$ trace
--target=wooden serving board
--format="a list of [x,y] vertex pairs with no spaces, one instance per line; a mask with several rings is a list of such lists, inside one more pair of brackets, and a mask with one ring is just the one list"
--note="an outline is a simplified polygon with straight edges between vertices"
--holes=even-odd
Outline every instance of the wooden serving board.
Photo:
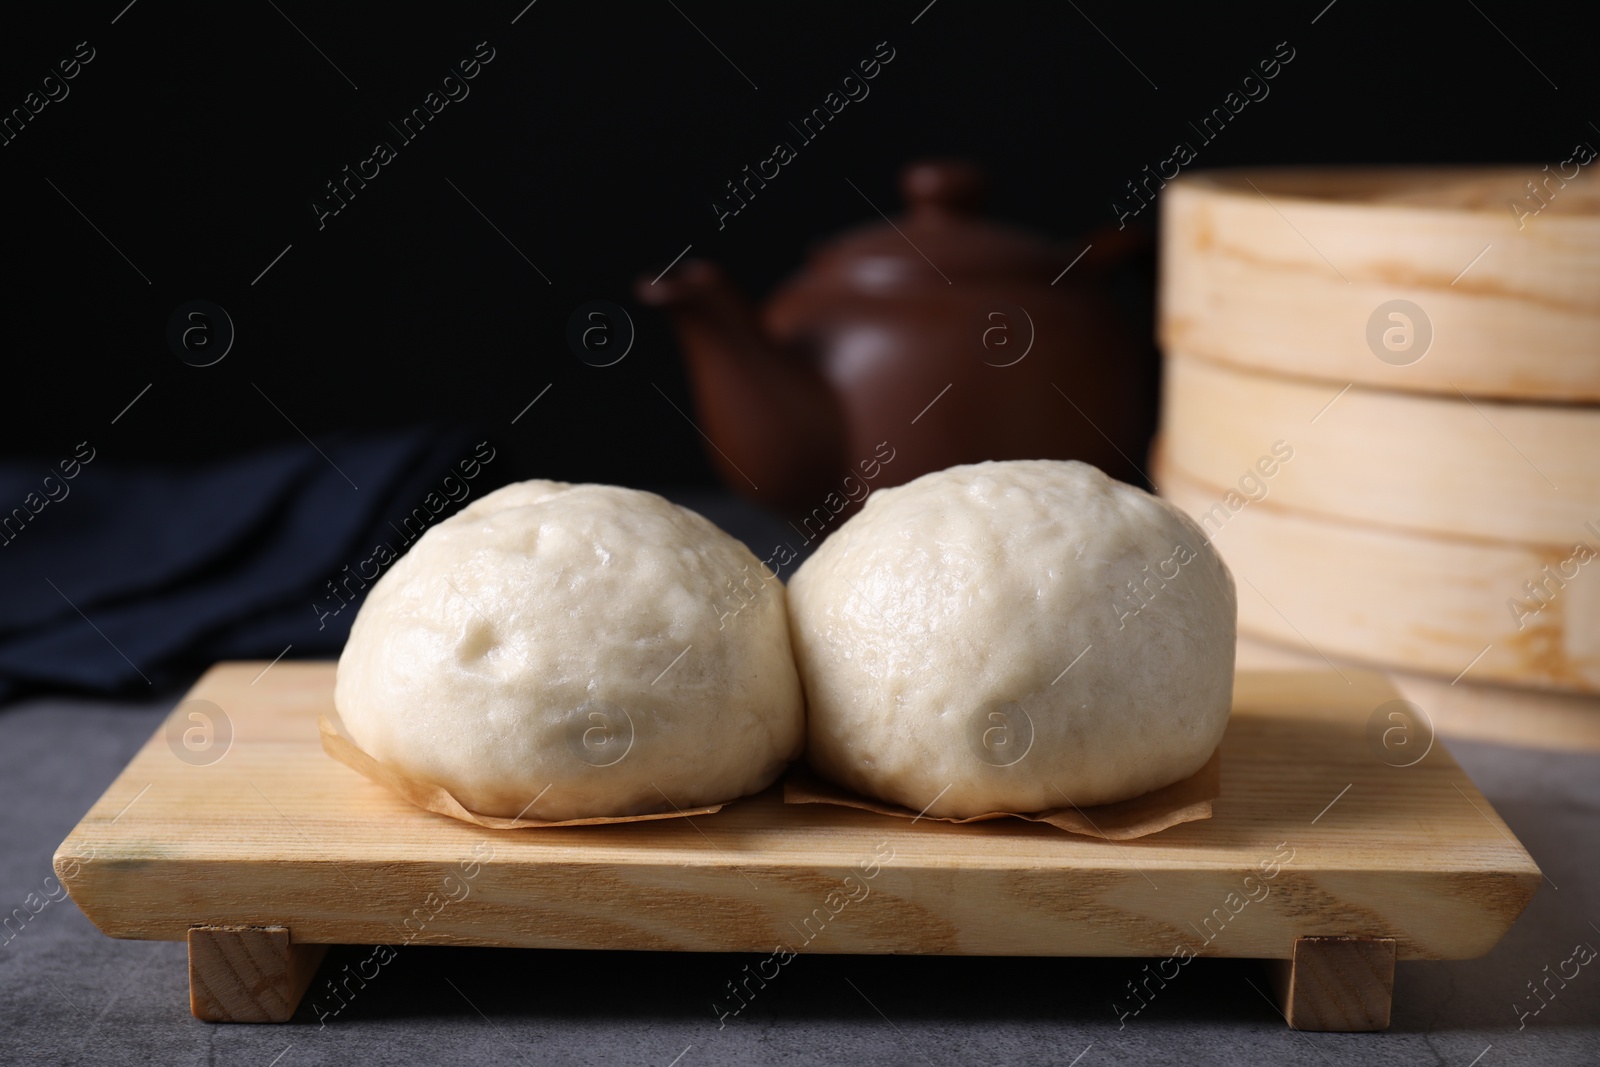
[[[1162,194],[1160,336],[1162,348],[1267,371],[1385,388],[1478,396],[1594,402],[1600,399],[1600,185],[1587,168],[1568,167],[1567,183],[1534,165],[1485,168],[1312,168],[1206,172],[1179,177]],[[1369,321],[1379,306],[1400,298],[1421,307],[1432,329],[1432,346],[1416,362],[1396,366],[1377,357],[1366,338]]]
[[1386,1025],[1393,960],[1481,956],[1502,937],[1540,884],[1540,870],[1441,745],[1397,768],[1369,726],[1394,691],[1378,674],[1344,672],[1241,673],[1223,752],[1223,791],[1212,818],[1130,842],[1105,842],[1014,819],[965,825],[895,819],[847,808],[782,804],[775,789],[702,817],[591,827],[497,832],[415,809],[322,753],[316,716],[331,709],[333,664],[232,663],[210,671],[59,847],[54,867],[87,917],[111,937],[189,941],[193,1008],[201,1018],[283,1020],[293,1012],[324,944],[412,944],[702,951],[1171,957],[1175,954],[1280,959],[1288,1020],[1303,1029],[1375,1029]]
[[[1382,390],[1260,373],[1171,351],[1165,355],[1161,436],[1171,463],[1210,486],[1238,486],[1287,508],[1331,518],[1451,536],[1548,546],[1565,554],[1582,538],[1600,544],[1600,406],[1503,402]],[[1279,463],[1269,450],[1279,441],[1293,458]]]

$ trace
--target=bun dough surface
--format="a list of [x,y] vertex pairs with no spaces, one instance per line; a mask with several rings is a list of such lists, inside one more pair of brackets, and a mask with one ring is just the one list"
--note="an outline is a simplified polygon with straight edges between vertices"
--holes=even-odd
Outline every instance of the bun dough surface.
[[699,515],[649,493],[617,487],[530,481],[504,487],[433,527],[376,583],[358,614],[338,666],[334,699],[348,735],[371,756],[414,777],[446,787],[469,810],[488,815],[558,820],[653,813],[728,801],[768,786],[803,744],[803,702],[789,640],[784,588],[743,545]]
[[795,651],[808,702],[808,759],[819,772],[848,788],[935,816],[964,817],[996,811],[1023,813],[1120,801],[1183,779],[1203,766],[1221,739],[1232,705],[1236,607],[1233,578],[1196,523],[1166,502],[1076,461],[1011,461],[959,466],[877,492],[796,571],[788,588]]

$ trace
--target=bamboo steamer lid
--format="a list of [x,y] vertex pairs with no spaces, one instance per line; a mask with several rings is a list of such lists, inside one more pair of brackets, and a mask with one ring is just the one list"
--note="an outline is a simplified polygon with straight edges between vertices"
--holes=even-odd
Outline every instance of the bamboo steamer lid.
[[[1600,693],[1600,557],[1600,531],[1590,536],[1584,563],[1576,550],[1457,539],[1324,519],[1287,510],[1269,499],[1250,503],[1236,488],[1210,486],[1182,474],[1158,455],[1154,475],[1162,493],[1197,520],[1232,569],[1238,585],[1240,633],[1288,644],[1309,644],[1323,656],[1352,659],[1452,677],[1469,668],[1477,680]],[[1533,598],[1524,582],[1546,580],[1544,600]]]
[[[1478,683],[1471,676],[1457,680],[1391,668],[1383,669],[1403,697],[1421,709],[1426,718],[1413,725],[1405,720],[1391,720],[1408,732],[1387,745],[1387,753],[1399,765],[1411,754],[1420,754],[1432,734],[1537,748],[1600,752],[1600,695]],[[1238,641],[1236,661],[1240,670],[1329,670],[1329,664],[1303,644],[1291,647],[1242,635]],[[1417,746],[1408,753],[1399,743],[1403,743]]]
[[[1565,167],[1361,169],[1330,168],[1207,172],[1179,177],[1163,193],[1160,340],[1164,349],[1263,370],[1393,389],[1491,397],[1600,401],[1600,181],[1570,161]],[[1542,194],[1544,206],[1530,195],[1529,182]],[[1417,311],[1390,304],[1407,300]]]
[[1278,441],[1286,442],[1294,456],[1263,482],[1272,500],[1283,507],[1322,516],[1435,533],[1569,548],[1589,521],[1600,520],[1600,407],[1522,403],[1403,393],[1263,374],[1170,351],[1165,358],[1162,431],[1168,461],[1182,473],[1211,485],[1232,486]]

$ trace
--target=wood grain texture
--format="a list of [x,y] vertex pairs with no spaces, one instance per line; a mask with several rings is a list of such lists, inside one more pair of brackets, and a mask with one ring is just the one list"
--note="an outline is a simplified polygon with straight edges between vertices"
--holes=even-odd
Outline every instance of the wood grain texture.
[[[1161,438],[1172,467],[1208,485],[1244,488],[1284,508],[1323,517],[1475,540],[1498,540],[1547,546],[1565,556],[1580,539],[1600,549],[1600,406],[1557,405],[1471,400],[1461,395],[1432,396],[1290,378],[1238,368],[1168,350],[1165,359]],[[1281,462],[1269,449],[1280,440],[1293,457]]]
[[[1382,670],[1402,696],[1423,710],[1439,736],[1484,741],[1544,750],[1600,752],[1600,694],[1578,694],[1538,688],[1486,684],[1472,681],[1470,675],[1452,684],[1451,678],[1395,669]],[[1304,642],[1294,647],[1241,634],[1237,646],[1237,663],[1239,670],[1326,670],[1328,664]],[[1340,666],[1372,670],[1374,665],[1345,661]]]
[[1562,584],[1536,613],[1514,613],[1513,600],[1536,605],[1523,584],[1540,578],[1544,567],[1560,568],[1572,550],[1464,540],[1331,520],[1289,511],[1270,499],[1247,503],[1230,487],[1207,485],[1184,475],[1162,455],[1155,456],[1153,473],[1162,493],[1200,522],[1235,574],[1239,591],[1239,632],[1285,644],[1310,645],[1322,655],[1453,677],[1468,669],[1475,680],[1589,693],[1600,691],[1600,560],[1570,566],[1576,577]]
[[187,933],[191,1010],[195,1017],[209,1022],[272,1023],[289,1021],[328,948],[324,945],[305,945],[292,942],[288,928],[233,926],[192,926]]
[[[1558,190],[1535,216],[1518,219],[1507,203],[1527,196],[1527,182],[1545,177],[1536,165],[1525,167],[1361,170],[1319,169],[1217,171],[1180,177],[1162,192],[1160,337],[1163,348],[1268,371],[1322,379],[1337,388],[1351,382],[1391,389],[1529,399],[1600,401],[1600,197],[1588,172]],[[1379,305],[1397,298],[1415,302],[1431,320],[1434,341],[1424,357],[1408,366],[1393,366],[1378,359],[1365,341],[1368,319]]]
[[1370,1032],[1388,1029],[1390,1021],[1396,951],[1393,939],[1353,937],[1307,937],[1296,940],[1291,960],[1268,961],[1269,972],[1279,996],[1282,1013],[1291,1028],[1304,1031],[1331,1032]]
[[1214,817],[1130,842],[1095,841],[1020,820],[961,825],[892,819],[839,807],[782,804],[775,789],[706,817],[596,827],[495,831],[415,809],[323,754],[316,716],[331,707],[333,664],[280,663],[251,685],[262,664],[219,664],[190,694],[216,703],[233,722],[233,748],[209,767],[182,762],[158,732],[60,847],[56,868],[76,864],[69,891],[91,921],[112,937],[180,939],[195,922],[282,925],[301,943],[434,944],[771,952],[779,943],[799,952],[1167,956],[1180,944],[1196,955],[1288,959],[1298,936],[1353,934],[1393,937],[1401,959],[1480,956],[1500,939],[1541,882],[1538,868],[1441,745],[1404,770],[1385,765],[1368,738],[1369,720],[1395,693],[1380,676],[1361,673],[1242,674],[1223,751],[1222,793]]

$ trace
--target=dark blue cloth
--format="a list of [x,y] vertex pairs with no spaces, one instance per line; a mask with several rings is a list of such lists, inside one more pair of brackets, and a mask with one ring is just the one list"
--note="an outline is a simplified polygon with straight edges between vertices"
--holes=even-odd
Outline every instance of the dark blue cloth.
[[504,482],[484,435],[462,428],[423,428],[382,434],[329,436],[318,442],[325,456],[303,441],[188,469],[119,467],[86,449],[89,462],[68,466],[6,462],[0,469],[0,700],[39,687],[111,694],[148,691],[216,659],[334,654],[342,647],[361,597],[381,568],[372,558],[380,543],[399,555],[429,526]]

